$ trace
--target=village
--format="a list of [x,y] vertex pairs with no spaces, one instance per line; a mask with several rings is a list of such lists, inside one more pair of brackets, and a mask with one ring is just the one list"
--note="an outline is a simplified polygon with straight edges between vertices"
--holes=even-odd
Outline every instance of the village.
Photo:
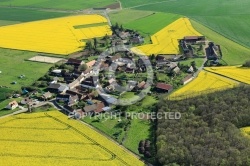
[[[204,36],[187,36],[179,40],[179,42],[182,54],[178,55],[155,55],[145,56],[137,55],[130,50],[131,47],[144,44],[144,38],[138,33],[132,30],[124,29],[116,24],[112,29],[114,33],[111,37],[106,36],[101,39],[94,39],[93,43],[87,42],[86,48],[77,56],[73,57],[55,64],[44,77],[42,77],[31,86],[22,89],[22,94],[15,94],[11,97],[16,98],[23,96],[25,97],[18,103],[15,99],[7,105],[5,109],[16,109],[18,105],[22,105],[32,111],[32,107],[51,101],[66,114],[76,118],[81,118],[87,115],[93,116],[105,112],[117,109],[118,102],[122,95],[128,92],[132,92],[136,96],[142,92],[146,95],[151,95],[156,97],[162,94],[169,94],[174,90],[188,83],[194,79],[199,71],[205,65],[215,66],[220,64],[219,60],[222,56],[220,46],[206,40]],[[205,62],[201,66],[197,66],[195,59],[201,59]],[[108,48],[106,51],[98,52],[96,47]],[[191,60],[191,64],[184,65],[179,62]],[[152,71],[151,79],[148,77],[149,71]],[[129,100],[125,98],[124,101]]]

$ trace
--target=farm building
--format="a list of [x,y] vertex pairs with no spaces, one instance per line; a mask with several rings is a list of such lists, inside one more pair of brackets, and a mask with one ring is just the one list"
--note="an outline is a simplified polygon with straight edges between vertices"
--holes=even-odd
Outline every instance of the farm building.
[[69,60],[65,63],[69,65],[74,65],[75,67],[79,67],[81,65],[85,63],[81,60],[70,58],[71,59],[67,59]]
[[155,87],[157,92],[162,93],[166,93],[164,92],[169,93],[173,90],[173,86],[169,84],[161,83],[157,83]]
[[185,36],[184,39],[185,42],[191,44],[196,44],[194,43],[201,41],[199,42],[205,41],[205,36]]
[[87,68],[89,68],[93,67],[96,62],[96,60],[93,60],[85,64],[89,67]]

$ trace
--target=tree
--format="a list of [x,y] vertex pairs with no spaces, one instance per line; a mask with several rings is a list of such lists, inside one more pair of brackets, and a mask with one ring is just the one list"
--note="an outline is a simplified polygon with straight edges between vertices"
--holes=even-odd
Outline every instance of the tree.
[[250,60],[246,61],[243,65],[243,67],[250,67]]
[[97,46],[97,40],[98,39],[94,38],[94,47],[96,50]]
[[123,26],[121,24],[119,30],[122,31],[124,30]]
[[89,67],[85,64],[83,64],[79,66],[79,70],[84,71]]
[[86,43],[86,44],[85,48],[89,50],[89,51],[93,48],[92,43],[89,39]]
[[94,97],[98,97],[99,94],[98,91],[95,90],[91,93],[93,93]]

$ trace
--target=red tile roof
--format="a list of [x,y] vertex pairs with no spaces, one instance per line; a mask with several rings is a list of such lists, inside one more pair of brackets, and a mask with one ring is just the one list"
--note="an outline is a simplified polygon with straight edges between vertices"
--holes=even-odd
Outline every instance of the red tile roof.
[[158,89],[169,90],[173,89],[173,86],[169,84],[161,83],[157,83],[156,86]]

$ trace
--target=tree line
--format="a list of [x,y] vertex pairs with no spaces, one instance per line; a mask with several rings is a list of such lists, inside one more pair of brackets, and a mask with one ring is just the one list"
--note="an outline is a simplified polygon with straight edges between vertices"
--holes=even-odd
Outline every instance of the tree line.
[[171,101],[163,99],[158,103],[158,112],[181,112],[182,116],[180,120],[175,120],[159,119],[157,123],[157,131],[156,133],[157,139],[156,143],[157,147],[157,159],[160,165],[250,165],[250,139],[242,134],[242,132],[238,129],[242,127],[250,126],[250,109],[249,105],[250,101],[250,86],[243,86],[220,92],[204,95],[194,98],[187,99],[179,101]]

